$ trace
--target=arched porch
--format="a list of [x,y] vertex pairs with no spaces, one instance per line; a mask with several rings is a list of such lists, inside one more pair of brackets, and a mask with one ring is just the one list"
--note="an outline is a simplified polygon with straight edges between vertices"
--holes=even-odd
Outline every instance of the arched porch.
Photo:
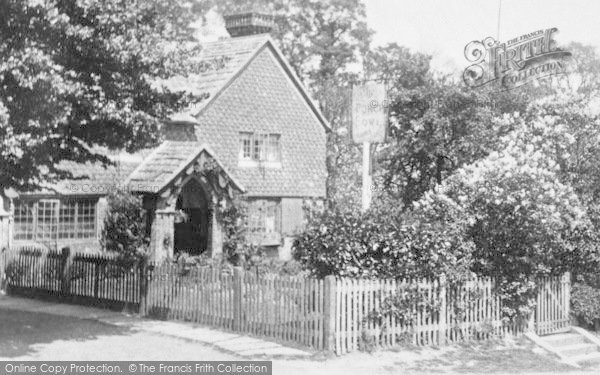
[[[177,149],[158,152],[151,157],[133,174],[135,178],[134,182],[141,185],[154,187],[153,192],[144,192],[144,208],[148,209],[151,259],[157,261],[172,258],[179,253],[194,255],[204,254],[213,257],[221,255],[223,246],[223,229],[215,214],[217,206],[226,206],[236,193],[245,191],[234,180],[208,149],[200,147],[193,158],[188,157],[173,170],[162,172],[170,176],[161,181],[159,185],[147,179],[149,172],[155,173],[156,165],[162,164],[160,159],[168,155],[172,158]],[[137,178],[137,174],[144,178]]]

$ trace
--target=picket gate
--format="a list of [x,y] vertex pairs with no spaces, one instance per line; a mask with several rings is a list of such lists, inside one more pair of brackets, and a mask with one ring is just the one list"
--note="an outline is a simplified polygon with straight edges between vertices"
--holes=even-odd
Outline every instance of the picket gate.
[[538,335],[545,335],[568,331],[570,327],[570,294],[571,280],[570,273],[565,273],[564,275],[555,277],[548,277],[542,278],[538,284],[539,289],[536,302],[535,317],[534,323],[535,325],[535,330]]

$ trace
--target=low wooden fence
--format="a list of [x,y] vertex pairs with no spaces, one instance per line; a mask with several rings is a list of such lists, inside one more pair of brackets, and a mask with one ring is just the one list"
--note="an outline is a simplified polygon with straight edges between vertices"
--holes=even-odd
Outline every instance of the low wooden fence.
[[[69,253],[35,249],[25,249],[5,254],[6,281],[9,292],[19,293],[30,292],[93,305],[119,306],[128,305],[139,309],[141,315],[162,319],[189,321],[245,333],[264,336],[343,354],[361,349],[394,347],[409,343],[420,346],[435,345],[520,334],[527,329],[536,329],[539,334],[552,333],[569,326],[570,277],[540,279],[535,322],[509,326],[501,319],[502,301],[495,293],[494,279],[474,278],[466,282],[453,284],[440,280],[374,280],[327,277],[323,279],[274,275],[260,275],[237,268],[185,267],[171,263],[121,266],[115,259],[104,255],[73,255]],[[403,306],[395,310],[391,306]]]
[[194,268],[187,270],[173,264],[163,264],[158,267],[151,268],[148,274],[148,292],[143,307],[143,314],[158,318],[188,321],[211,325],[246,333],[272,337],[285,341],[300,343],[318,349],[323,349],[324,287],[323,280],[300,277],[291,277],[271,275],[256,275],[238,268],[225,271],[211,268]]
[[23,248],[18,251],[8,252],[5,257],[5,267],[6,287],[10,293],[19,294],[31,294],[43,297],[57,297],[68,300],[84,302],[95,305],[102,305],[120,307],[127,304],[139,305],[142,276],[140,268],[136,265],[124,266],[113,257],[105,255],[72,254],[68,251],[58,251],[36,248]]
[[[454,342],[486,339],[511,334],[521,334],[526,327],[505,325],[501,316],[501,300],[494,292],[494,281],[490,278],[475,278],[466,282],[452,285],[442,280],[371,280],[343,278],[336,280],[335,293],[336,307],[334,337],[336,354],[343,354],[357,350],[364,346],[388,348],[408,344],[423,346],[432,345],[436,346]],[[392,306],[400,307],[396,311]]]

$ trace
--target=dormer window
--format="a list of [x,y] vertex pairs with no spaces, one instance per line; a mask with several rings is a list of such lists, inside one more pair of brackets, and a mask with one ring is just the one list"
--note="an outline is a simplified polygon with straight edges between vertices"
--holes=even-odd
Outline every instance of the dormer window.
[[246,132],[242,132],[240,135],[240,165],[257,165],[263,163],[266,165],[276,165],[281,163],[281,153],[280,134],[270,134]]

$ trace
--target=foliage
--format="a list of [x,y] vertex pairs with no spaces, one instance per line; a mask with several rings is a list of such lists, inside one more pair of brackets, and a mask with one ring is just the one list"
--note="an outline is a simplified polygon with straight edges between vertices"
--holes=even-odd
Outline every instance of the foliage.
[[584,283],[574,283],[571,293],[571,314],[581,322],[593,326],[600,321],[600,289],[594,287]]
[[286,276],[297,276],[305,274],[306,272],[298,261],[292,260],[285,261],[270,257],[261,257],[252,262],[247,263],[246,269],[250,272],[252,272],[258,275],[271,274]]
[[367,319],[381,325],[390,317],[395,320],[398,324],[406,325],[410,325],[414,323],[417,317],[417,312],[421,313],[423,318],[428,318],[440,310],[440,299],[436,298],[432,299],[428,294],[426,290],[420,289],[417,284],[410,284],[394,294],[385,298],[382,302],[380,308],[369,313]]
[[439,201],[451,200],[464,208],[464,219],[468,224],[467,237],[474,245],[472,270],[479,275],[496,277],[499,291],[504,299],[506,317],[522,319],[530,310],[528,305],[535,292],[535,279],[542,276],[558,275],[568,270],[574,264],[588,261],[590,254],[589,248],[576,246],[586,237],[580,235],[590,227],[585,212],[572,188],[561,183],[554,172],[555,165],[532,147],[524,149],[506,150],[504,154],[493,153],[481,161],[463,168],[444,182],[437,192],[430,192],[415,204],[417,211],[437,205]]
[[384,190],[394,198],[402,200],[405,208],[409,208],[411,203],[417,200],[427,191],[439,184],[447,177],[462,166],[482,158],[497,147],[499,136],[509,130],[500,126],[493,122],[493,113],[489,99],[484,95],[442,80],[433,79],[425,85],[410,89],[402,87],[393,87],[390,93],[392,97],[390,108],[390,143],[381,149],[377,157],[380,167],[378,177]]
[[242,266],[253,259],[256,256],[260,256],[258,248],[247,241],[247,207],[246,202],[240,199],[234,200],[217,206],[217,219],[222,226],[223,232],[223,252],[225,259],[236,265]]
[[[401,325],[405,327],[409,327],[415,323],[419,312],[424,319],[432,318],[440,309],[440,298],[430,298],[425,290],[420,290],[416,284],[412,284],[404,287],[392,295],[385,297],[378,309],[375,309],[368,313],[361,323],[361,334],[359,342],[359,350],[364,351],[371,352],[375,349],[377,340],[372,335],[366,328],[370,323],[377,327],[380,335],[387,335],[391,327],[387,326],[389,321],[393,321],[397,325]],[[412,335],[412,330],[407,330],[402,332],[395,332],[395,338],[396,342],[407,343]]]
[[191,100],[180,93],[173,93],[156,84],[157,79],[187,71],[191,65],[185,62],[199,50],[191,45],[193,32],[188,26],[199,13],[198,2],[183,0],[166,1],[159,0],[107,1],[73,0],[9,0],[0,2],[0,54],[6,57],[0,65],[0,163],[4,166],[0,171],[0,185],[23,188],[37,185],[41,182],[68,176],[57,164],[62,160],[111,162],[95,146],[133,151],[157,141],[161,120]]
[[178,266],[178,272],[182,275],[188,274],[190,270],[197,268],[208,268],[220,270],[222,273],[232,274],[233,270],[233,265],[224,257],[214,257],[203,254],[196,256],[192,256],[184,252],[179,252],[175,258],[175,262]]
[[108,205],[107,213],[103,224],[100,241],[102,248],[106,251],[116,252],[123,260],[134,260],[139,259],[147,255],[149,242],[149,238],[146,229],[146,218],[145,211],[142,207],[142,198],[125,191],[117,189],[110,192],[107,197]]
[[569,92],[580,94],[589,97],[599,94],[600,85],[599,87],[600,77],[600,59],[597,50],[594,46],[586,45],[576,42],[571,42],[564,49],[572,53],[572,58],[568,65],[568,75],[561,81],[565,83]]
[[300,234],[294,244],[294,256],[311,272],[320,277],[328,275],[355,277],[407,278],[436,277],[445,274],[452,279],[461,277],[467,272],[470,262],[471,244],[463,240],[465,227],[453,220],[450,216],[439,216],[440,221],[420,221],[413,217],[402,217],[397,209],[386,207],[376,207],[364,214],[354,211],[344,211],[337,209],[311,214],[305,231]]
[[544,155],[549,163],[556,163],[556,173],[562,182],[572,186],[579,197],[589,208],[588,212],[592,214],[600,202],[600,167],[597,162],[600,157],[600,148],[597,143],[600,138],[600,112],[597,108],[597,101],[581,95],[556,95],[533,103],[522,116],[507,118],[503,120],[515,122],[516,131],[504,140],[505,145],[517,151],[532,147]]

